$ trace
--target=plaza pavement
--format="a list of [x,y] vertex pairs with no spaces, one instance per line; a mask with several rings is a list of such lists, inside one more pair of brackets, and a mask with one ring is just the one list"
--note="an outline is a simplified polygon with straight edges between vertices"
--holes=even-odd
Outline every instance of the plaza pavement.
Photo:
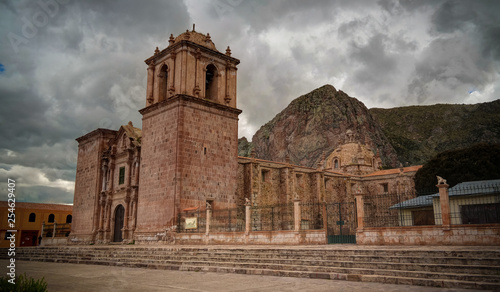
[[[469,292],[475,290],[440,288],[361,282],[315,279],[233,274],[201,272],[194,272],[146,269],[142,268],[128,268],[124,267],[60,263],[20,261],[16,261],[16,274],[25,273],[29,276],[36,278],[45,277],[50,292],[65,291],[130,291],[215,291],[219,292],[232,291],[270,291],[274,292],[283,291],[314,291],[385,292],[407,291],[411,292],[422,291],[435,292],[456,291]],[[1,260],[2,267],[7,265],[7,260]]]

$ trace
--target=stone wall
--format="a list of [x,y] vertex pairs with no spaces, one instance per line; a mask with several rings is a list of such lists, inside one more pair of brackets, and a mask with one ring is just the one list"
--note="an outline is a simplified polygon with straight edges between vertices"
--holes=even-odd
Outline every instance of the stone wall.
[[308,230],[306,231],[258,231],[247,234],[243,232],[233,232],[211,233],[207,235],[202,233],[191,234],[187,233],[175,233],[175,244],[266,244],[289,245],[293,245],[302,244],[306,245],[319,244],[326,244],[326,236],[324,230]]
[[417,226],[374,228],[366,228],[357,231],[356,236],[357,244],[366,245],[483,245],[500,246],[500,224],[485,224],[483,225],[454,225],[449,227],[437,226]]
[[114,138],[116,131],[101,129],[97,129],[84,136],[77,139],[79,144],[76,176],[75,183],[75,193],[73,207],[73,218],[70,241],[75,242],[89,242],[93,240],[93,236],[97,229],[98,205],[99,195],[102,185],[101,155],[105,148],[109,139]]

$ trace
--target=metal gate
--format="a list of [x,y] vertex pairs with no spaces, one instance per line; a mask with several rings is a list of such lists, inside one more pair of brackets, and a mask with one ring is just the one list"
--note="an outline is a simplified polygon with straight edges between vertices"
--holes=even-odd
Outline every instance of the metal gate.
[[344,203],[326,203],[327,223],[327,230],[328,242],[329,244],[348,243],[356,243],[356,233],[357,223],[356,206],[354,202],[348,202]]

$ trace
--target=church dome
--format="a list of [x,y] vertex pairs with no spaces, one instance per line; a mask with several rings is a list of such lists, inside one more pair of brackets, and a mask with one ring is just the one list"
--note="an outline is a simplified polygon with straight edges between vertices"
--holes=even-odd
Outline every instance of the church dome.
[[381,159],[378,154],[373,152],[368,145],[364,145],[355,141],[354,134],[349,129],[346,133],[346,142],[335,149],[326,159],[326,168],[335,171],[354,174],[365,174],[377,171],[382,164]]
[[178,43],[184,40],[192,42],[210,49],[213,50],[217,51],[215,45],[212,41],[209,33],[207,33],[207,35],[197,32],[193,30],[193,31],[186,30],[186,31],[175,38],[174,43]]

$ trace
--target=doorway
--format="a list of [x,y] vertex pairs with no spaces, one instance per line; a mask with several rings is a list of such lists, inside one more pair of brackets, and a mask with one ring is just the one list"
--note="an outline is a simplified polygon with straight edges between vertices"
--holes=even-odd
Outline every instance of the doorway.
[[115,210],[114,230],[113,241],[114,242],[121,242],[123,241],[123,237],[122,230],[124,223],[124,215],[125,211],[123,206],[122,205],[118,205]]

